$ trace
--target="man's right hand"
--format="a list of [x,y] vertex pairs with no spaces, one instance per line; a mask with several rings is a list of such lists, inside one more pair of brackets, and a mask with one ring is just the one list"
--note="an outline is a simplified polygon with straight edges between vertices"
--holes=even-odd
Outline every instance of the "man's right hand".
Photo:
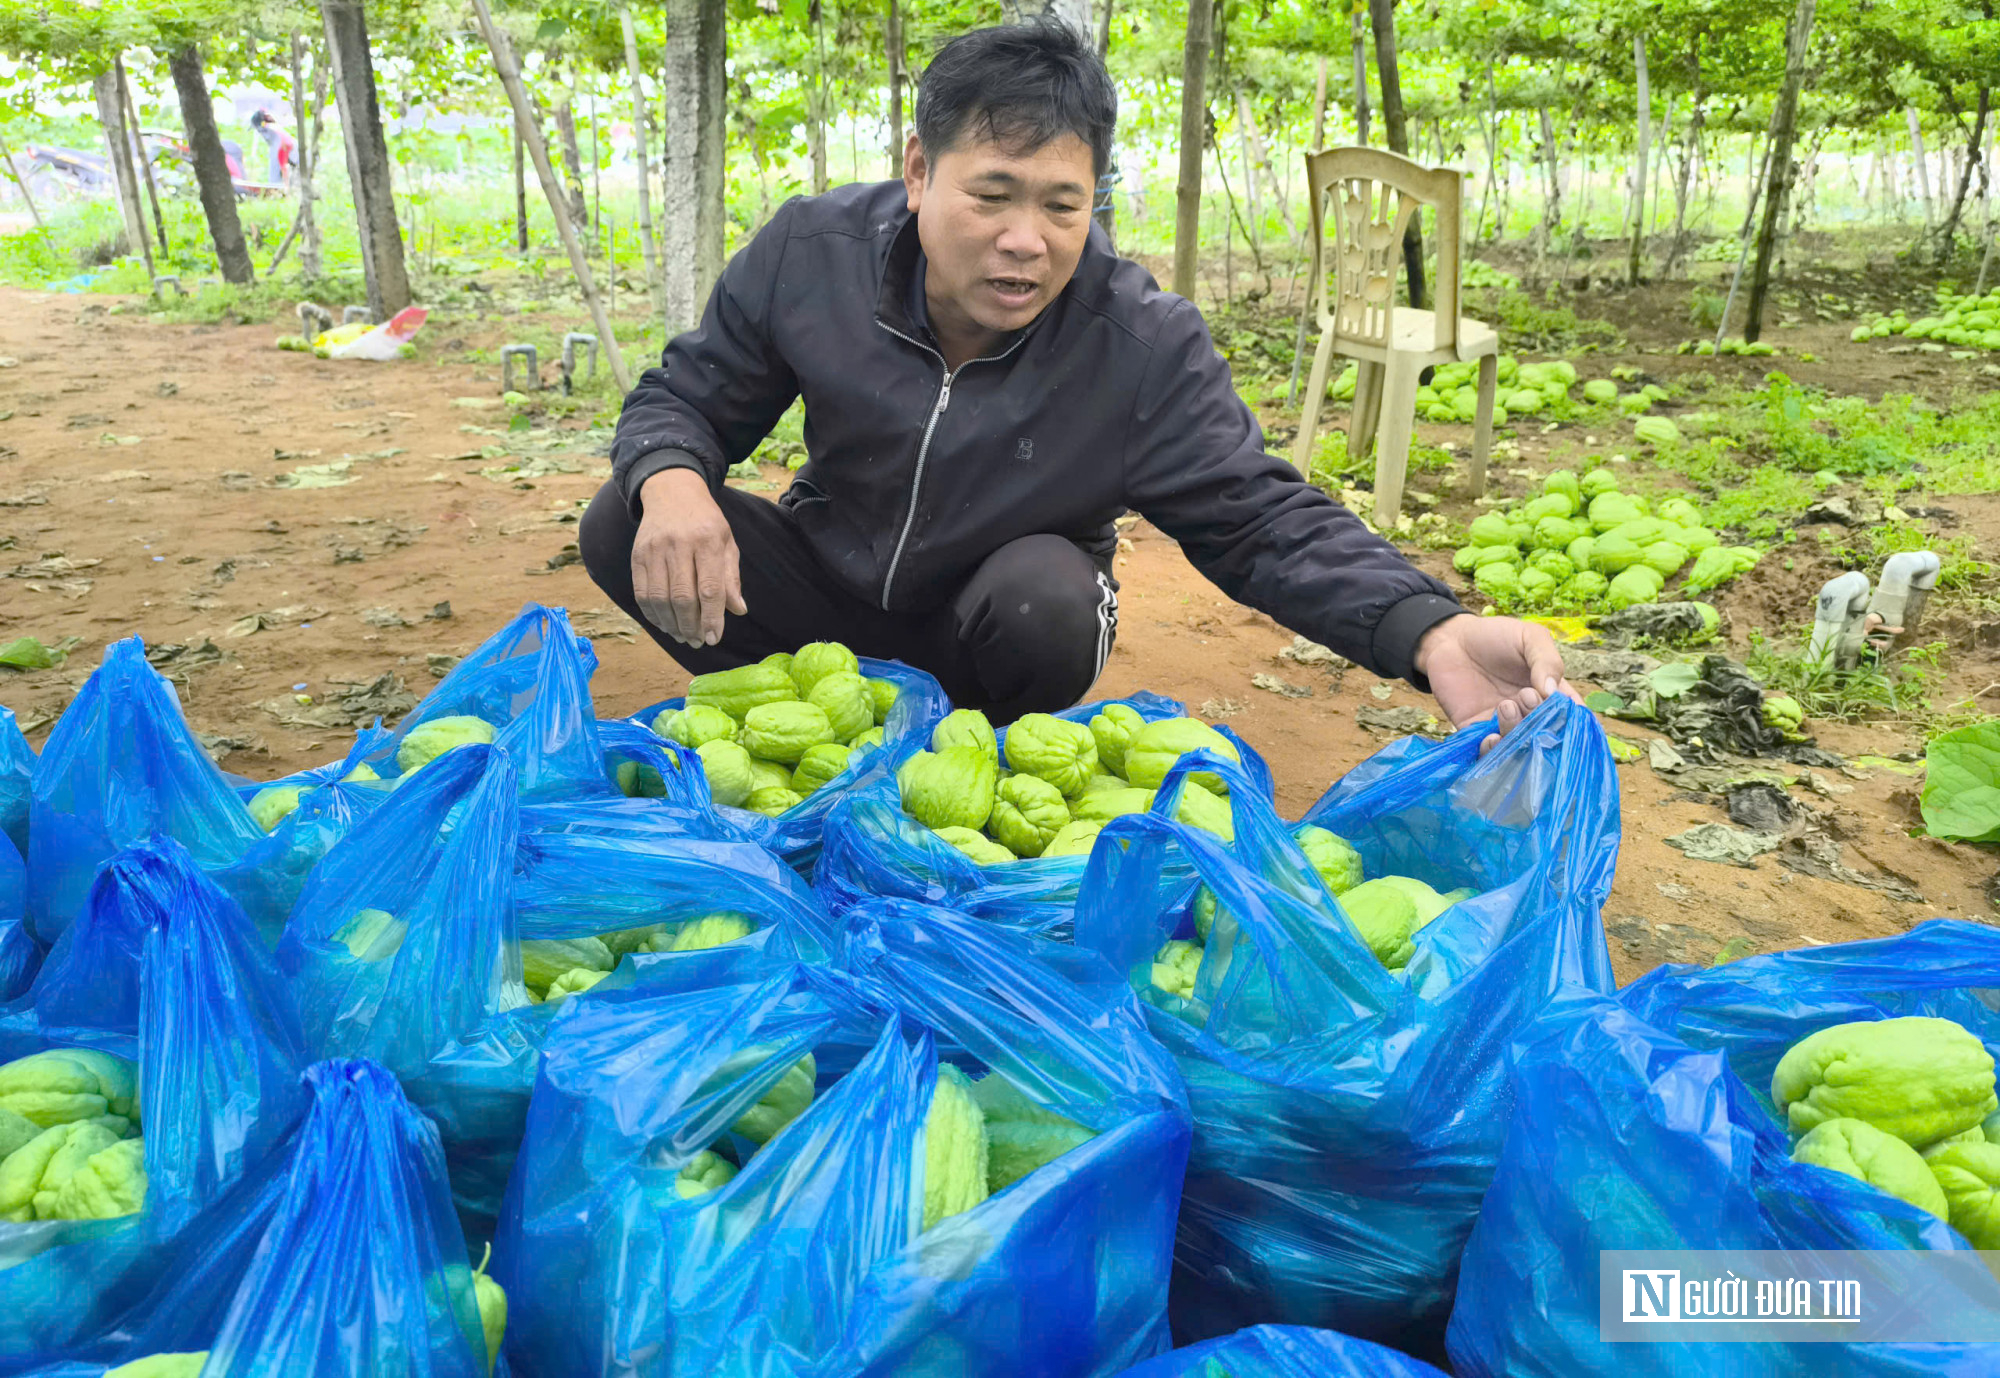
[[632,548],[631,567],[635,599],[645,617],[668,635],[689,646],[714,646],[722,637],[725,611],[740,616],[748,612],[741,593],[738,549],[727,520],[699,471],[676,467],[649,476],[640,489],[642,519]]

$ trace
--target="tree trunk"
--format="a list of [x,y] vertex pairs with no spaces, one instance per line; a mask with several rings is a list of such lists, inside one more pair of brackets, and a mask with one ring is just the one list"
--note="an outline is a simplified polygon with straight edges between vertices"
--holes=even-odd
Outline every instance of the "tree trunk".
[[[1471,234],[1467,240],[1468,244],[1477,244],[1483,235],[1486,212],[1499,178],[1500,158],[1498,149],[1497,108],[1489,96],[1485,118],[1476,121],[1488,154],[1488,169]],[[1488,62],[1489,90],[1492,79],[1492,65]],[[1497,224],[1495,240],[1500,238]]]
[[526,163],[525,144],[517,125],[513,134],[513,168],[517,250],[524,255],[529,251],[530,243],[525,168]]
[[1991,104],[1991,87],[1981,86],[1979,93],[1974,124],[1967,146],[1967,154],[1950,210],[1939,233],[1934,262],[1940,267],[1949,260],[1974,172],[1982,162],[1982,145]]
[[814,46],[814,58],[808,95],[808,139],[813,195],[825,194],[830,188],[827,148],[826,85],[826,64],[823,11],[820,0],[811,0],[810,21]]
[[1101,60],[1107,58],[1110,41],[1115,0],[1105,0],[1097,41],[1098,54]]
[[114,64],[118,73],[126,117],[132,133],[135,160],[140,179],[145,186],[160,254],[164,257],[171,253],[167,235],[152,158],[146,147],[135,96],[128,72],[120,55]]
[[326,33],[329,62],[342,129],[370,310],[382,322],[411,303],[411,292],[404,259],[404,249],[393,199],[389,158],[379,110],[362,0],[318,0]]
[[1671,279],[1683,251],[1687,212],[1692,188],[1691,180],[1705,114],[1700,57],[1701,33],[1697,32],[1690,54],[1690,112],[1682,143],[1682,154],[1676,182],[1674,223],[1662,276]]
[[1645,234],[1645,213],[1648,185],[1648,157],[1651,134],[1650,90],[1645,38],[1642,30],[1634,38],[1637,119],[1636,142],[1636,165],[1632,188],[1632,218],[1628,262],[1628,286],[1639,286]]
[[[1119,179],[1119,170],[1114,149],[1105,174],[1100,180],[1097,190],[1093,217],[1108,239],[1115,243],[1116,219],[1114,188]],[[1097,40],[1099,59],[1107,59],[1115,0],[1105,0]]]
[[315,62],[313,96],[309,121],[303,66],[305,43],[301,35],[293,34],[290,41],[292,102],[297,142],[295,170],[295,181],[300,197],[298,220],[300,232],[300,269],[308,283],[319,278],[322,270],[321,238],[314,208],[316,199],[315,178],[318,166],[319,132],[325,94],[326,66],[324,62]]
[[1369,143],[1371,119],[1365,33],[1361,12],[1357,7],[1351,14],[1351,50],[1355,99],[1356,143],[1364,147]]
[[[1392,0],[1368,0],[1374,40],[1386,138],[1392,151],[1406,157],[1410,156],[1407,125],[1402,99]],[[1411,307],[1422,309],[1426,298],[1423,238],[1419,216],[1411,215],[1404,237],[1404,253]]]
[[169,66],[179,100],[195,178],[223,279],[230,284],[247,285],[254,281],[254,272],[237,212],[234,191],[205,79],[200,50],[192,43],[169,55]]
[[46,244],[53,248],[48,231],[35,203],[27,182],[6,143],[4,135],[0,135],[0,164],[4,164],[24,200],[35,228],[41,233]]
[[140,204],[140,194],[131,152],[131,137],[126,123],[118,70],[114,67],[99,74],[92,81],[100,120],[108,143],[108,154],[127,241],[127,253],[140,255],[143,259],[149,283],[155,274],[152,246],[148,239]]
[[1257,182],[1257,159],[1253,150],[1252,114],[1247,96],[1239,90],[1236,94],[1240,154],[1245,174],[1245,202],[1247,213],[1246,233],[1254,252],[1259,249],[1262,230],[1262,204]]
[[639,222],[646,279],[653,298],[653,305],[656,316],[665,309],[659,295],[658,266],[653,229],[649,169],[651,152],[647,135],[648,104],[645,98],[636,35],[629,7],[620,7],[620,21],[630,83],[635,137],[635,166],[637,185]]
[[583,183],[580,151],[573,109],[573,91],[565,90],[553,108],[553,119],[558,135],[565,191],[564,206],[572,224],[581,232],[590,225],[588,207]]
[[1800,90],[1804,81],[1806,60],[1817,0],[1799,0],[1788,37],[1785,77],[1773,115],[1768,177],[1743,336],[1746,342],[1755,342],[1760,338],[1780,215],[1794,170],[1792,155]]
[[662,166],[662,261],[669,335],[694,327],[722,265],[725,126],[725,0],[666,0],[667,44],[662,80],[665,113]]
[[621,354],[607,306],[598,293],[594,276],[580,240],[576,224],[565,216],[565,193],[553,165],[508,39],[494,22],[485,0],[473,0],[474,11],[512,110],[515,126],[526,144],[580,289],[614,380],[621,391],[630,391],[633,382]]
[[901,178],[905,152],[903,97],[904,57],[900,0],[889,0],[885,29],[888,82],[887,106],[889,179]]
[[1199,225],[1203,152],[1207,126],[1205,92],[1206,65],[1213,32],[1214,0],[1189,0],[1184,46],[1178,176],[1172,289],[1188,300],[1194,298],[1198,269]]
[[1906,120],[1912,143],[1914,168],[1927,232],[1936,220],[1927,160],[1919,116],[1915,107],[1906,107]]
[[1313,108],[1312,136],[1308,152],[1319,151],[1324,147],[1325,121],[1328,97],[1328,68],[1326,56],[1321,53],[1317,59],[1317,76]]

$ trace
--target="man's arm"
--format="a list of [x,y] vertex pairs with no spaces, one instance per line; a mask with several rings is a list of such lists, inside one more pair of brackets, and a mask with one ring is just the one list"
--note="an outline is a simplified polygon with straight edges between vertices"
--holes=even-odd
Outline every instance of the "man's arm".
[[721,487],[728,467],[751,453],[799,393],[796,377],[770,339],[771,309],[780,286],[792,212],[788,204],[727,264],[709,299],[700,326],[669,341],[659,367],[647,370],[625,400],[612,447],[613,478],[638,523],[631,558],[635,599],[647,620],[688,646],[715,645],[722,635],[725,613],[743,614],[737,547],[713,493]]
[[1193,305],[1181,303],[1162,331],[1132,417],[1125,479],[1130,504],[1180,544],[1196,566],[1231,597],[1267,613],[1281,624],[1384,676],[1424,682],[1415,662],[1418,643],[1433,627],[1463,611],[1447,587],[1416,569],[1392,546],[1284,462],[1264,452],[1261,429],[1234,391],[1226,363],[1216,353]]
[[645,371],[625,400],[611,450],[614,480],[637,518],[644,519],[639,495],[648,478],[667,469],[686,468],[701,474],[711,489],[720,487],[727,467],[751,454],[798,395],[797,377],[772,344],[769,328],[773,301],[779,288],[793,210],[788,204],[726,265],[711,294],[699,326],[670,340],[658,366]]

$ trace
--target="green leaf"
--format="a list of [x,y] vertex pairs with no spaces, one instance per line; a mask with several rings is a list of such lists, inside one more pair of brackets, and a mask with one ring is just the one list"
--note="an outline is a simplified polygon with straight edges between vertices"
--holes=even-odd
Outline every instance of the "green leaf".
[[526,432],[531,429],[531,417],[524,413],[517,414],[510,420],[508,428],[510,433]]
[[544,18],[537,27],[535,39],[538,43],[552,42],[564,36],[568,27],[566,21],[558,17]]
[[1625,701],[1617,695],[1607,691],[1599,690],[1587,695],[1583,704],[1594,712],[1609,714],[1617,714],[1625,708]]
[[17,639],[0,647],[0,665],[23,670],[49,669],[60,665],[66,657],[63,651],[46,646],[36,638],[30,636]]
[[1699,668],[1690,662],[1673,662],[1657,667],[1648,677],[1648,683],[1658,697],[1669,699],[1678,697],[1700,681]]
[[1933,836],[1945,840],[2000,841],[2000,720],[1990,720],[1941,735],[1930,742],[1926,752],[1926,777],[1921,796],[1921,809],[1927,831]]

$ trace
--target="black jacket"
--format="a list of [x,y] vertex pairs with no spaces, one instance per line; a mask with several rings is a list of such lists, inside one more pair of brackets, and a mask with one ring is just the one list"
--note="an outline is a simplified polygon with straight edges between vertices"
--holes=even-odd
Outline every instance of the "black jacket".
[[1143,267],[1118,257],[1094,227],[1072,280],[1042,316],[993,353],[947,377],[940,352],[907,308],[920,245],[901,182],[856,185],[788,203],[725,267],[697,329],[674,338],[626,399],[612,449],[614,477],[636,514],[643,481],[666,467],[695,467],[718,487],[728,466],[753,452],[795,398],[804,398],[807,460],[781,501],[836,583],[890,612],[929,610],[944,602],[1002,544],[1036,532],[1067,536],[1108,567],[1115,544],[1112,518],[1135,509],[1180,544],[1194,564],[1230,596],[1385,676],[1411,677],[1414,645],[1425,630],[1460,609],[1449,593],[1283,461],[1265,453],[1260,425],[1240,399],[1194,305],[1160,289]]

